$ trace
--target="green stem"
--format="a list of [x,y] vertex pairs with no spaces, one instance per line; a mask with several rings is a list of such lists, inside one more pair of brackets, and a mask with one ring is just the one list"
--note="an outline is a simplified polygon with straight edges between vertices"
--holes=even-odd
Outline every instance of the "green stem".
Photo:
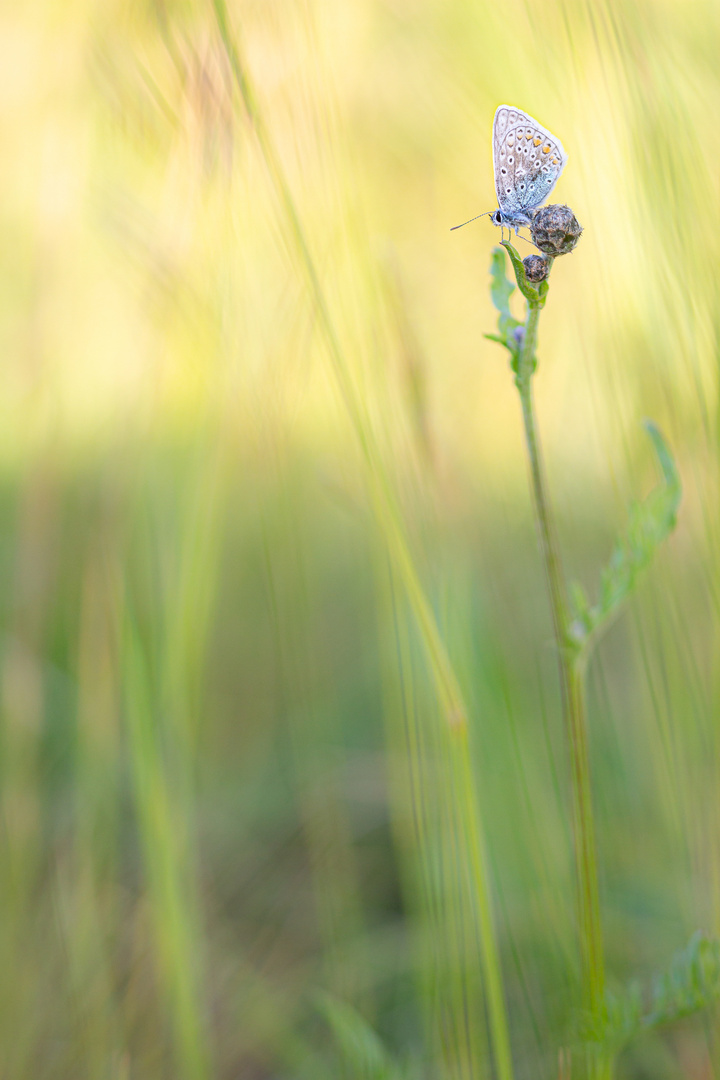
[[[526,442],[528,452],[537,529],[547,577],[560,673],[564,719],[570,754],[578,918],[583,971],[584,1005],[594,1018],[602,1015],[605,993],[604,957],[600,916],[597,862],[588,747],[585,702],[585,672],[583,660],[572,643],[566,587],[545,478],[543,462],[535,420],[532,387],[538,326],[541,304],[529,300],[524,338],[517,364],[516,384],[521,398]],[[597,1078],[609,1076],[610,1062],[598,1058],[590,1062],[590,1074]]]
[[306,279],[337,381],[365,459],[370,482],[369,487],[376,514],[394,566],[418,622],[448,730],[455,744],[455,770],[459,770],[460,804],[468,846],[467,852],[478,904],[482,962],[488,988],[488,1012],[498,1080],[513,1080],[512,1064],[499,954],[494,934],[489,870],[484,848],[479,806],[469,756],[467,711],[459,683],[410,550],[399,507],[375,439],[367,409],[354,384],[349,363],[336,328],[309,243],[275,144],[264,122],[239,44],[231,31],[226,0],[213,0],[219,32],[239,91],[285,217],[294,245],[294,253]]
[[453,778],[459,781],[458,800],[462,827],[466,835],[466,849],[469,860],[470,879],[473,884],[483,967],[485,978],[489,1021],[498,1080],[513,1080],[513,1067],[500,961],[490,893],[487,887],[487,856],[485,852],[484,838],[480,828],[478,803],[470,751],[468,726],[464,723],[453,732]]

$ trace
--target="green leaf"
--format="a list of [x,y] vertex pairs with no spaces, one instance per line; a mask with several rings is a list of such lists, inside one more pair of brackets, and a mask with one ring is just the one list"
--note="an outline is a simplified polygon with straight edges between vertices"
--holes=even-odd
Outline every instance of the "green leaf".
[[509,299],[515,287],[505,275],[505,259],[503,251],[499,246],[492,250],[490,271],[491,275],[491,297],[493,304],[499,312],[507,317],[512,318],[509,307]]
[[585,1042],[600,1046],[606,1051],[616,1052],[639,1034],[670,1023],[707,1008],[720,1000],[720,942],[697,931],[686,947],[675,955],[668,971],[656,978],[646,996],[647,1006],[643,1005],[643,995],[637,982],[632,984],[620,995],[606,995],[604,1016],[600,1019],[587,1018],[582,1030],[582,1036]]
[[684,950],[676,955],[669,971],[656,980],[653,988],[650,1013],[643,1019],[643,1026],[648,1028],[660,1026],[701,1010],[720,999],[720,943],[698,931]]
[[348,1004],[325,993],[319,993],[317,997],[317,1004],[332,1030],[349,1076],[356,1080],[402,1080],[403,1074],[401,1069],[388,1052],[377,1034],[357,1010]]
[[520,344],[515,335],[516,329],[524,324],[513,317],[509,307],[509,299],[515,288],[505,275],[505,259],[502,248],[496,247],[492,252],[490,269],[491,277],[491,295],[492,301],[499,313],[498,322],[499,335],[484,335],[485,337],[498,342],[508,349],[511,355],[511,368],[516,372],[520,348]]
[[643,998],[641,988],[637,982],[633,982],[621,994],[614,994],[608,991],[605,996],[605,1005],[602,1017],[585,1017],[581,1030],[583,1041],[600,1047],[606,1052],[616,1053],[643,1030]]
[[657,426],[648,419],[644,425],[653,444],[662,474],[662,482],[644,501],[632,507],[628,527],[615,544],[607,566],[602,573],[598,603],[590,606],[579,587],[575,588],[572,604],[572,644],[581,647],[605,628],[635,587],[640,574],[650,563],[658,548],[674,529],[682,491],[681,481],[672,455]]
[[547,281],[542,283],[547,287],[541,293],[538,288],[527,281],[524,264],[518,252],[509,241],[502,240],[501,244],[507,251],[510,257],[519,290],[531,304],[538,306],[543,306],[548,287]]

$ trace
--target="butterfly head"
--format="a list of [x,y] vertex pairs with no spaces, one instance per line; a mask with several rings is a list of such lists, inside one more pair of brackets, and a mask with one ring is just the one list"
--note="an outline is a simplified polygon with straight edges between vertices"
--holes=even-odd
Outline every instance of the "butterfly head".
[[522,227],[530,226],[532,220],[531,215],[521,210],[510,212],[499,208],[489,213],[492,223],[500,228],[514,229],[517,235]]

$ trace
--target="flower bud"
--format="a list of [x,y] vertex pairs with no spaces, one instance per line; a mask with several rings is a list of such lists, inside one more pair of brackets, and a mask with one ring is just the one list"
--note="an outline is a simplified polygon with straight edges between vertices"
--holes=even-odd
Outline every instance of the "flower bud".
[[553,204],[539,208],[532,216],[531,231],[532,240],[538,248],[546,254],[556,257],[571,252],[574,248],[583,230],[570,208],[566,206]]
[[530,255],[523,260],[523,264],[527,281],[533,284],[537,284],[545,280],[548,275],[548,265],[547,261],[544,257],[536,255]]

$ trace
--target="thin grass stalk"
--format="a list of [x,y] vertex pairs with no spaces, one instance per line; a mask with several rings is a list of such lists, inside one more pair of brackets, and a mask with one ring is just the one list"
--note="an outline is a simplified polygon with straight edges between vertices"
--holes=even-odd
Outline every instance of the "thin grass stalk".
[[127,617],[123,636],[127,693],[127,712],[130,758],[135,790],[139,834],[144,853],[148,892],[155,925],[154,942],[161,984],[171,1023],[177,1076],[185,1080],[208,1080],[212,1072],[206,1028],[202,1011],[198,948],[200,936],[194,893],[195,868],[186,833],[187,808],[176,795],[162,755],[157,732],[157,706],[153,698],[150,675],[138,633],[132,619]]
[[452,749],[454,761],[453,772],[460,781],[458,803],[465,830],[471,877],[474,886],[480,941],[496,1067],[498,1078],[512,1077],[513,1070],[501,971],[496,949],[496,940],[491,898],[488,888],[479,888],[486,875],[487,857],[484,848],[484,838],[480,829],[477,796],[472,769],[468,728],[466,724],[451,732]]
[[395,497],[361,399],[354,386],[348,361],[337,332],[295,201],[270,134],[265,125],[239,44],[231,29],[225,0],[213,0],[219,32],[242,100],[294,242],[296,259],[307,281],[339,389],[346,406],[367,465],[370,493],[375,515],[395,569],[403,585],[418,624],[446,724],[457,741],[452,756],[463,790],[464,831],[478,912],[483,971],[488,991],[488,1006],[492,1043],[499,1080],[512,1080],[511,1053],[499,955],[492,919],[492,901],[487,861],[480,839],[483,832],[478,801],[472,775],[467,732],[467,711],[459,684],[411,553]]
[[486,1074],[489,1048],[482,963],[477,966],[478,920],[467,862],[458,789],[451,763],[447,724],[430,730],[423,725],[428,705],[417,698],[417,676],[413,662],[412,627],[405,614],[406,600],[385,553],[378,561],[379,615],[381,637],[392,627],[393,663],[387,663],[384,682],[387,736],[394,773],[388,788],[395,806],[392,823],[399,847],[410,856],[400,864],[408,876],[407,901],[413,911],[418,897],[422,896],[414,922],[417,948],[422,958],[417,968],[420,978],[418,987],[428,1031],[433,1031],[432,1058],[435,1074],[447,1080],[468,1080]]

